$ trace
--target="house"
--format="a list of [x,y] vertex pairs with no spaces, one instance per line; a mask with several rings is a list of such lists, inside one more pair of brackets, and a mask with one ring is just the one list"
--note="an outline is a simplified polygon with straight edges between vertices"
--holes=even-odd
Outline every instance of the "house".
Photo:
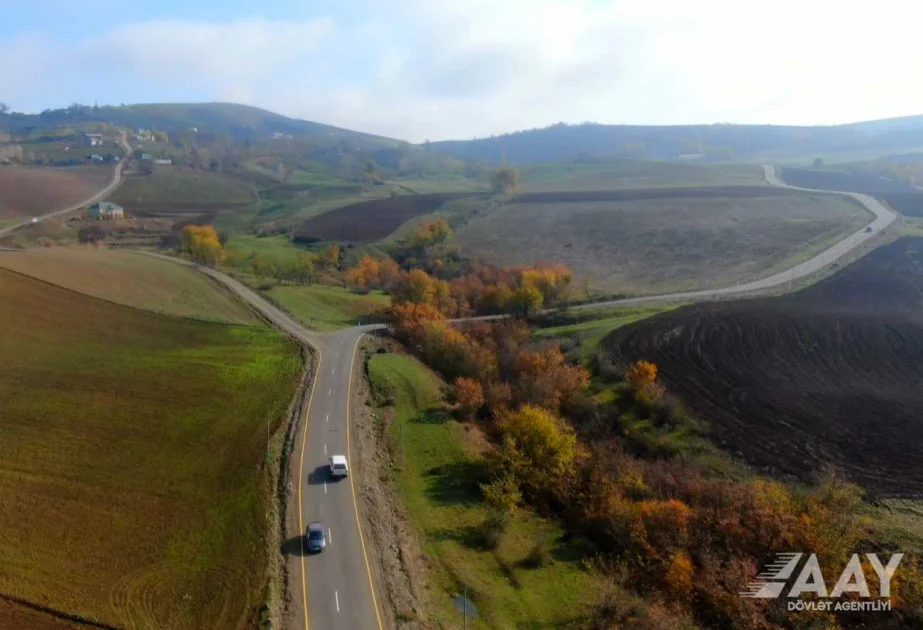
[[124,218],[124,209],[120,206],[111,202],[98,202],[88,207],[88,218],[100,220],[111,219],[120,219]]
[[154,163],[158,165],[172,165],[172,159],[167,158],[169,159],[156,159],[155,158]]
[[152,155],[148,153],[141,153],[140,156],[139,156],[141,160],[152,160]]
[[101,146],[103,143],[103,134],[95,134],[85,133],[84,136],[84,145],[88,147],[92,147]]
[[112,153],[109,153],[104,156],[104,162],[111,163],[118,162],[120,158],[116,155]]
[[97,154],[93,154],[89,156],[88,155],[87,159],[92,162],[103,162],[105,158],[101,155]]

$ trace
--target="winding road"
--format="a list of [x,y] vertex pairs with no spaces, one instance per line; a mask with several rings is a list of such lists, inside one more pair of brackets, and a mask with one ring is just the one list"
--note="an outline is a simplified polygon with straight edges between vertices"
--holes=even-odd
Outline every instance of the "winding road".
[[[60,210],[58,210],[36,217],[36,222],[62,215],[75,211],[81,208],[92,204],[103,199],[115,190],[121,183],[123,166],[127,161],[133,150],[127,141],[127,136],[126,132],[121,132],[119,142],[126,151],[125,157],[115,164],[112,177],[108,185],[89,198]],[[18,229],[34,223],[31,218],[22,222],[0,230],[0,237],[6,236]]]

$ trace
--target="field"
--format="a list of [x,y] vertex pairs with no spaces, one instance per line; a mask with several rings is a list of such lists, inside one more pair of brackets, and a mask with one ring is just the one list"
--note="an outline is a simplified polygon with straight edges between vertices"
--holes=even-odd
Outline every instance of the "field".
[[48,213],[71,206],[91,197],[107,185],[113,173],[110,166],[52,167],[20,167],[2,166],[0,170],[0,220],[14,218],[24,218]]
[[359,295],[341,287],[322,285],[301,286],[281,285],[264,292],[267,295],[308,327],[322,331],[333,331],[357,325],[363,320],[368,324],[373,314],[390,306],[390,298],[381,292],[372,292],[366,295]]
[[923,191],[911,187],[898,181],[867,173],[849,173],[834,171],[819,171],[803,169],[783,168],[781,172],[782,177],[789,185],[815,189],[865,193],[876,197],[884,201],[893,209],[907,216],[923,217]]
[[730,187],[726,188],[668,189],[580,193],[536,193],[520,195],[513,203],[475,219],[457,231],[451,241],[466,253],[500,264],[530,264],[542,259],[568,264],[579,277],[589,280],[593,294],[645,294],[719,287],[770,275],[817,253],[869,222],[872,216],[855,203],[838,196],[803,194],[766,187]]
[[321,214],[304,222],[296,234],[297,239],[307,241],[336,241],[365,244],[383,239],[399,228],[405,222],[418,216],[431,213],[447,202],[473,195],[469,193],[439,193],[435,194],[407,195],[367,201],[347,206]]
[[200,628],[253,626],[267,594],[269,559],[266,516],[272,491],[266,466],[268,433],[280,426],[299,379],[301,363],[298,348],[269,329],[200,322],[154,314],[102,301],[0,269],[0,326],[17,334],[0,335],[0,397],[3,401],[0,453],[0,594],[120,627]]
[[644,358],[658,364],[668,389],[679,395],[710,424],[715,441],[763,469],[805,479],[828,463],[840,467],[852,480],[881,495],[920,497],[923,472],[919,465],[923,454],[923,391],[919,386],[923,373],[923,239],[904,237],[819,283],[789,296],[687,307],[619,329],[604,341],[604,347],[619,360]]
[[203,275],[187,267],[135,253],[77,248],[45,248],[0,253],[0,266],[62,287],[121,304],[178,316],[243,324],[259,324],[260,320],[243,304],[229,293],[211,282]]
[[765,184],[761,167],[756,165],[705,165],[686,162],[667,162],[639,161],[623,159],[595,159],[580,161],[527,165],[520,168],[520,190],[524,192],[610,190],[668,187],[758,185]]
[[[394,475],[400,495],[422,541],[422,547],[431,560],[428,611],[440,627],[461,628],[461,616],[450,597],[467,585],[468,595],[479,610],[479,620],[468,619],[468,628],[572,628],[598,596],[596,578],[582,568],[576,550],[560,540],[562,532],[557,526],[522,509],[512,520],[496,551],[487,551],[475,541],[488,513],[471,472],[479,466],[463,426],[451,419],[439,408],[440,380],[415,358],[397,354],[377,354],[369,360],[369,374],[375,391],[395,401],[389,442],[397,462],[402,460],[404,469]],[[541,568],[527,568],[523,562],[536,541],[547,540],[553,560]]]
[[113,201],[123,206],[130,215],[179,215],[199,213],[212,213],[244,207],[256,202],[256,195],[247,185],[216,173],[201,172],[179,167],[159,167],[150,175],[141,174],[128,176],[122,185],[112,196]]

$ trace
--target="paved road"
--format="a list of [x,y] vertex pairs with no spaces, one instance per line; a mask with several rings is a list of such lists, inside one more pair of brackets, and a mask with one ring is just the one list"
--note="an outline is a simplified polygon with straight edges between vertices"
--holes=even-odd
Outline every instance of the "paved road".
[[[112,176],[107,186],[91,197],[68,207],[38,216],[36,219],[40,221],[71,212],[92,204],[103,199],[114,191],[121,184],[122,170],[123,166],[132,152],[132,147],[128,144],[125,131],[120,134],[119,142],[126,151],[125,157],[116,164]],[[6,236],[18,229],[26,226],[32,224],[31,218],[22,222],[0,230],[0,237]]]
[[[383,627],[366,548],[359,520],[354,478],[363,476],[362,462],[355,458],[351,445],[349,399],[357,345],[362,335],[375,326],[358,327],[333,334],[322,334],[310,331],[248,287],[221,272],[172,257],[148,252],[141,253],[194,267],[222,284],[259,311],[277,327],[301,342],[314,348],[318,359],[305,419],[297,429],[289,472],[293,485],[297,531],[287,531],[287,541],[284,547],[289,555],[290,599],[293,611],[287,627],[298,629],[332,630],[379,629]],[[301,538],[309,522],[320,520],[329,531],[328,548],[320,554],[306,555],[299,553]],[[346,454],[352,475],[343,480],[333,481],[327,475],[328,458],[335,454]]]

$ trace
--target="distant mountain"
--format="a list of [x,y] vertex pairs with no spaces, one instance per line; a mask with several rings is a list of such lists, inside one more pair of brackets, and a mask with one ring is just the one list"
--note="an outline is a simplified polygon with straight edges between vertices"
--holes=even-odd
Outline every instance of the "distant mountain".
[[21,133],[33,128],[61,127],[97,123],[109,123],[119,126],[150,129],[169,132],[187,131],[193,128],[205,133],[216,134],[226,133],[239,140],[279,134],[302,138],[309,137],[325,140],[324,144],[345,141],[371,149],[393,148],[409,144],[401,141],[292,118],[254,107],[230,103],[144,104],[98,107],[75,105],[65,109],[49,110],[33,115],[16,113],[0,117],[0,128],[6,128],[15,133]]
[[788,158],[835,153],[866,151],[894,152],[923,148],[923,116],[908,117],[832,126],[731,125],[727,124],[675,126],[639,126],[587,123],[576,125],[559,124],[543,128],[466,141],[442,141],[430,143],[428,148],[462,159],[494,164],[506,162],[511,165],[605,157],[620,157],[640,159],[676,159],[733,160]]

